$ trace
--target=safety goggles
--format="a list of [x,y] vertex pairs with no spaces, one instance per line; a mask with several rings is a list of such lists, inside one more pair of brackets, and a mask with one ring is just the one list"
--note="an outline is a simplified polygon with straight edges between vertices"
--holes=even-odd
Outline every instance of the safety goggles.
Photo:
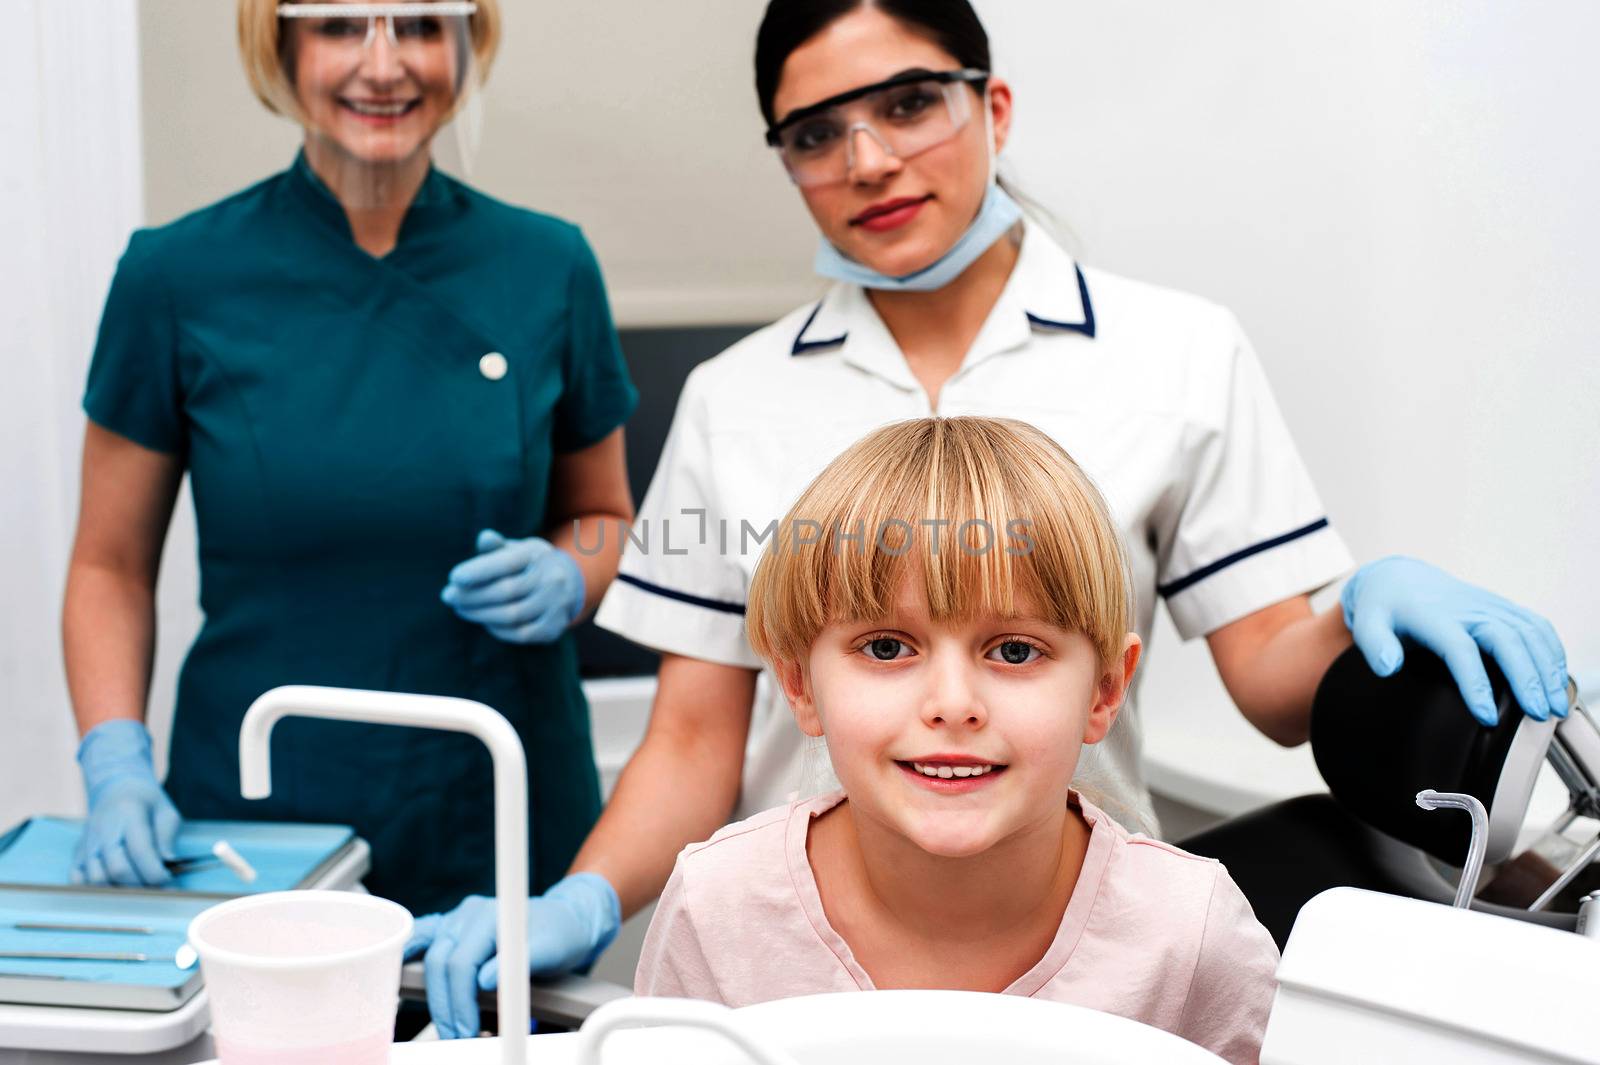
[[857,137],[863,133],[873,139],[883,151],[904,161],[950,140],[972,117],[972,96],[965,87],[972,84],[981,91],[990,74],[986,71],[969,68],[942,72],[912,71],[846,92],[792,112],[766,130],[766,142],[777,150],[793,182],[808,187],[844,182],[855,165]]
[[347,54],[353,60],[372,50],[381,38],[400,57],[420,58],[423,54],[443,48],[459,48],[466,39],[467,21],[477,10],[477,3],[448,0],[419,0],[411,3],[281,3],[276,11],[281,18],[303,20],[306,32],[317,39],[319,46],[335,54]]

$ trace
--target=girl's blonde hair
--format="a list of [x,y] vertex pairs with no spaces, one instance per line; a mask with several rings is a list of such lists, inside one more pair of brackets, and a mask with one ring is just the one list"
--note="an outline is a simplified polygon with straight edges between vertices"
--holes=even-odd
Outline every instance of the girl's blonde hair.
[[841,454],[813,481],[782,521],[754,574],[745,622],[751,646],[768,661],[803,661],[822,630],[836,621],[887,617],[905,577],[919,578],[934,621],[964,620],[982,613],[1015,616],[1022,598],[1049,623],[1087,636],[1105,670],[1121,660],[1131,612],[1126,557],[1107,506],[1087,475],[1055,441],[1029,424],[1009,419],[954,417],[904,421],[874,431]]
[[[306,125],[286,64],[280,18],[277,12],[280,0],[238,0],[237,19],[239,50],[248,81],[257,98],[272,112]],[[469,30],[477,83],[486,79],[500,42],[502,25],[499,0],[476,0],[477,11],[469,17]]]

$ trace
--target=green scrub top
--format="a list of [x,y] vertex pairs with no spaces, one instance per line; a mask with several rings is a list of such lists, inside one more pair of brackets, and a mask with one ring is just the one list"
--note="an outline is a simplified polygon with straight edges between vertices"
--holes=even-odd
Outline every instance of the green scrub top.
[[588,716],[570,633],[549,646],[514,646],[459,618],[438,598],[452,566],[472,556],[481,528],[520,538],[544,533],[553,458],[597,443],[625,422],[638,400],[624,365],[595,258],[576,226],[494,200],[435,170],[426,179],[388,256],[373,258],[354,244],[344,211],[301,156],[289,170],[169,225],[135,233],[117,269],[103,317],[83,405],[92,421],[145,447],[180,456],[189,471],[197,525],[203,626],[180,672],[167,789],[184,817],[350,823],[374,848],[369,888],[420,913],[451,908],[467,893],[493,893],[492,770],[486,748],[464,734],[289,718],[274,730],[272,798],[248,802],[239,796],[238,730],[254,698],[280,684],[308,684],[455,696],[485,702],[514,724],[528,755],[531,878],[536,892],[561,877],[601,807]]

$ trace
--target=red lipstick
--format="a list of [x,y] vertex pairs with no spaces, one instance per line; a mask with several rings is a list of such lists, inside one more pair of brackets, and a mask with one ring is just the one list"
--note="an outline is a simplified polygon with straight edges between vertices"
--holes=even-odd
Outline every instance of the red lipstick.
[[922,206],[934,197],[930,194],[922,197],[905,197],[884,201],[871,205],[850,219],[848,224],[853,227],[860,227],[872,232],[883,232],[895,229],[908,223],[919,213]]

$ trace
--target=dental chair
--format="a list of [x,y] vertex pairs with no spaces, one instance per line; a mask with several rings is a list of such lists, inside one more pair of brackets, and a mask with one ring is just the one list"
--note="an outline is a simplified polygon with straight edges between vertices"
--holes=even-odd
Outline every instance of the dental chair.
[[1420,809],[1414,798],[1425,789],[1470,795],[1482,802],[1488,817],[1483,861],[1494,875],[1474,889],[1473,909],[1568,930],[1574,929],[1579,898],[1600,884],[1600,871],[1590,867],[1600,848],[1599,837],[1559,869],[1531,851],[1513,858],[1539,771],[1548,761],[1569,791],[1569,810],[1545,838],[1574,829],[1579,818],[1600,819],[1600,732],[1571,687],[1569,718],[1539,722],[1523,714],[1493,661],[1485,659],[1500,716],[1496,727],[1482,727],[1469,714],[1443,662],[1418,645],[1407,645],[1404,667],[1388,679],[1375,676],[1356,647],[1348,650],[1332,665],[1317,688],[1311,720],[1311,746],[1330,793],[1297,797],[1242,816],[1180,842],[1186,850],[1222,860],[1282,949],[1304,904],[1325,889],[1347,886],[1450,905],[1469,850],[1470,818]]
[[[1600,1063],[1600,1051],[1585,1004],[1600,996],[1600,920],[1593,919],[1600,818],[1600,733],[1570,685],[1567,719],[1536,722],[1522,715],[1493,664],[1486,662],[1500,715],[1497,726],[1481,727],[1468,714],[1447,671],[1432,655],[1413,645],[1399,674],[1378,679],[1354,648],[1330,667],[1315,696],[1311,733],[1314,757],[1331,793],[1277,804],[1186,841],[1186,847],[1224,860],[1284,950],[1260,1065],[1342,1065],[1363,1061],[1450,1065]],[[1567,789],[1568,809],[1533,845],[1519,848],[1537,776],[1547,763]]]

